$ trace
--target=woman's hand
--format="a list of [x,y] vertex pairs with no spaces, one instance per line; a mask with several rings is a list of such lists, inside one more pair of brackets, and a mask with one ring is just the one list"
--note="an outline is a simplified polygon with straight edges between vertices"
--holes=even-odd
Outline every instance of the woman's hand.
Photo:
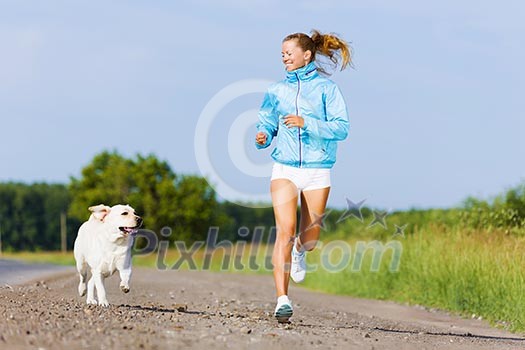
[[304,125],[304,120],[302,117],[290,114],[284,117],[284,123],[287,127],[291,128],[292,127],[297,127],[302,128]]
[[263,131],[257,133],[255,139],[257,144],[262,145],[266,144],[267,138],[267,137],[266,133],[262,132]]

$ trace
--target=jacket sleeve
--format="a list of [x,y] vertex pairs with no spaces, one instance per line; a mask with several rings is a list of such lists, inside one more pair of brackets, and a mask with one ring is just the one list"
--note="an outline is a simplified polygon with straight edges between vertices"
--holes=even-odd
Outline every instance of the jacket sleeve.
[[273,139],[277,134],[279,123],[278,117],[275,111],[275,105],[273,99],[273,95],[268,92],[266,92],[260,109],[258,115],[259,121],[256,126],[258,132],[263,132],[267,135],[267,139],[265,145],[261,145],[256,142],[255,143],[256,148],[260,149],[267,148],[271,143]]
[[304,121],[303,129],[308,133],[315,135],[323,139],[337,141],[343,140],[348,136],[349,124],[348,114],[346,104],[342,95],[338,87],[334,83],[328,90],[325,96],[326,121],[308,117],[303,117]]

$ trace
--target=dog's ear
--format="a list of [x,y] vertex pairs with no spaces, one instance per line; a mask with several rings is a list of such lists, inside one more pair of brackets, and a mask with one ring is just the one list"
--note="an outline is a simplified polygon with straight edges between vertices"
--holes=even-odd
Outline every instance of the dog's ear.
[[103,204],[100,204],[96,206],[92,206],[87,209],[92,212],[92,216],[96,219],[100,221],[103,221],[105,217],[109,213],[111,209],[110,207]]

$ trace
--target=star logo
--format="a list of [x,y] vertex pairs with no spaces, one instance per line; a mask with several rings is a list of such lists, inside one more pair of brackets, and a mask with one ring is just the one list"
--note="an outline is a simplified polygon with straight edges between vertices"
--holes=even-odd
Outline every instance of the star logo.
[[395,233],[394,231],[393,237],[399,236],[403,238],[405,238],[404,230],[405,230],[408,225],[409,224],[402,225],[404,226],[399,226],[394,224],[395,228]]
[[374,217],[373,221],[369,224],[367,228],[370,228],[377,224],[381,225],[384,229],[388,229],[387,228],[386,220],[385,219],[388,214],[387,210],[383,212],[374,210],[373,213]]
[[359,201],[361,202],[355,203],[351,200],[349,198],[345,198],[347,203],[347,209],[346,209],[338,220],[337,223],[343,221],[352,216],[356,218],[361,222],[363,222],[363,216],[361,210],[363,205],[366,200],[366,199]]
[[323,231],[327,229],[325,221],[331,211],[332,210],[328,210],[328,211],[321,215],[319,215],[313,212],[311,213],[313,217],[313,222],[304,230],[307,231],[315,227],[319,226]]

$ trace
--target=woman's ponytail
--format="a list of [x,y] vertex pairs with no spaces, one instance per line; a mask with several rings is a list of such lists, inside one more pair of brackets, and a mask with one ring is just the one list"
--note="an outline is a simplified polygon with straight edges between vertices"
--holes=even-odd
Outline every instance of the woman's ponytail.
[[351,65],[352,57],[351,48],[348,43],[341,39],[337,36],[333,34],[322,34],[316,30],[312,30],[311,38],[314,44],[316,53],[326,56],[336,67],[340,64],[341,66],[340,70],[344,70],[347,66]]

